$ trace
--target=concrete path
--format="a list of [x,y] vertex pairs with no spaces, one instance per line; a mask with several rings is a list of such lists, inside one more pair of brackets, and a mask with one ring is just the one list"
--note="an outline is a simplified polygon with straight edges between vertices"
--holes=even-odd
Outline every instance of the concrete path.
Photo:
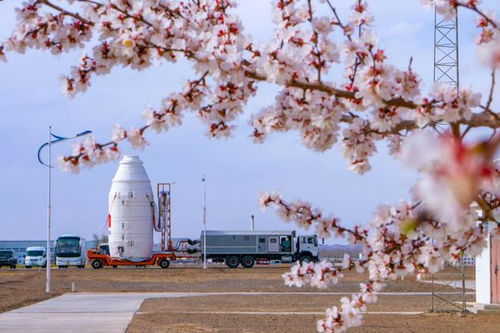
[[[447,281],[435,280],[434,283],[442,285],[447,285],[453,288],[460,289],[462,288],[462,280],[453,280]],[[465,280],[465,288],[474,290],[476,289],[475,280]],[[420,282],[428,283],[432,283],[432,281],[428,280],[425,280]]]
[[[293,311],[279,312],[274,312],[265,311],[267,312],[247,311],[181,311],[179,312],[172,312],[179,314],[229,314],[252,315],[324,315],[326,311],[320,312],[299,312]],[[368,311],[363,313],[369,315],[375,314],[378,315],[416,315],[423,314],[423,311],[394,311],[378,312]],[[137,312],[138,315],[147,314],[147,312]]]
[[[196,293],[179,293],[162,292],[158,293],[69,293],[39,303],[0,314],[0,332],[101,332],[112,333],[125,332],[134,315],[145,299],[157,298],[197,297],[223,295],[247,295],[254,296],[277,295],[338,295],[351,295],[351,292],[218,292]],[[378,295],[397,296],[427,296],[432,294],[428,292],[382,292]]]

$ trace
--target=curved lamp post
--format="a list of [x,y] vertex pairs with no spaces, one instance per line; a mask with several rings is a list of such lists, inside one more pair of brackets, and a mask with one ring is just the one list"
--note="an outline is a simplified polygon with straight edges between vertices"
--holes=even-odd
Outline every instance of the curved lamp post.
[[[51,256],[50,242],[51,222],[51,169],[53,168],[52,163],[51,148],[52,144],[58,143],[75,138],[84,136],[92,133],[92,131],[88,130],[77,134],[71,137],[63,137],[53,134],[51,130],[51,126],[49,126],[49,132],[48,141],[41,145],[38,150],[37,156],[39,163],[40,163],[48,168],[48,193],[47,216],[47,227],[46,262],[46,293],[50,293],[51,289],[50,278]],[[41,158],[41,153],[43,149],[48,146],[48,164],[44,163]]]

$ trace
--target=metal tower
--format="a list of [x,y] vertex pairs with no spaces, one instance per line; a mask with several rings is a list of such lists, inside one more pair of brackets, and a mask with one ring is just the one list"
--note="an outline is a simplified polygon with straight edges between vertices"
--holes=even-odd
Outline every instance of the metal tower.
[[[434,82],[454,86],[459,90],[459,70],[458,9],[454,18],[450,20],[446,20],[435,11],[434,24]],[[444,271],[436,274],[432,274],[432,295],[431,312],[444,311],[456,311],[467,312],[466,305],[465,274],[464,262],[462,257],[458,266],[447,265]]]
[[443,83],[459,87],[459,69],[458,34],[458,8],[457,13],[454,19],[446,20],[435,11],[435,16],[434,20],[435,24],[434,33],[434,82]]

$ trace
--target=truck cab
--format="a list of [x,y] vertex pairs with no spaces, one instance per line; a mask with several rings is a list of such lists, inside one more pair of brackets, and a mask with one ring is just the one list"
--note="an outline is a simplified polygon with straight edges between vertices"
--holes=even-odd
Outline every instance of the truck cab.
[[99,243],[97,250],[98,250],[98,254],[110,255],[110,251],[109,244],[107,243],[101,243],[100,245]]
[[319,247],[318,242],[317,235],[307,235],[303,236],[297,236],[297,242],[296,246],[297,250],[298,258],[302,262],[318,261],[319,251]]
[[26,268],[30,268],[34,266],[41,267],[46,267],[47,262],[46,253],[46,249],[43,247],[38,246],[34,247],[28,247],[26,251],[25,262],[25,266]]

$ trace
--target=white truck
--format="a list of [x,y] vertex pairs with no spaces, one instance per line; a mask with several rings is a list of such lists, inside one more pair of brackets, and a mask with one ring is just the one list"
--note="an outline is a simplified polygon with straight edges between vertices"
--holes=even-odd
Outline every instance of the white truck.
[[55,247],[55,253],[56,265],[60,268],[66,268],[69,266],[75,266],[80,268],[84,268],[86,263],[86,246],[85,239],[75,235],[62,235],[56,240]]
[[45,247],[37,246],[32,246],[34,247],[29,247],[26,249],[25,258],[25,263],[24,263],[26,268],[37,267],[46,267],[47,261],[46,253],[46,249]]
[[[297,261],[305,262],[318,261],[319,248],[317,235],[296,235],[296,231],[206,231],[206,257],[214,262],[225,262],[228,267],[235,268],[240,264],[246,268],[250,268],[256,264],[268,264],[272,261],[278,261],[284,263],[289,263]],[[202,231],[200,239],[201,241],[200,247],[203,252],[204,246],[204,232]]]

